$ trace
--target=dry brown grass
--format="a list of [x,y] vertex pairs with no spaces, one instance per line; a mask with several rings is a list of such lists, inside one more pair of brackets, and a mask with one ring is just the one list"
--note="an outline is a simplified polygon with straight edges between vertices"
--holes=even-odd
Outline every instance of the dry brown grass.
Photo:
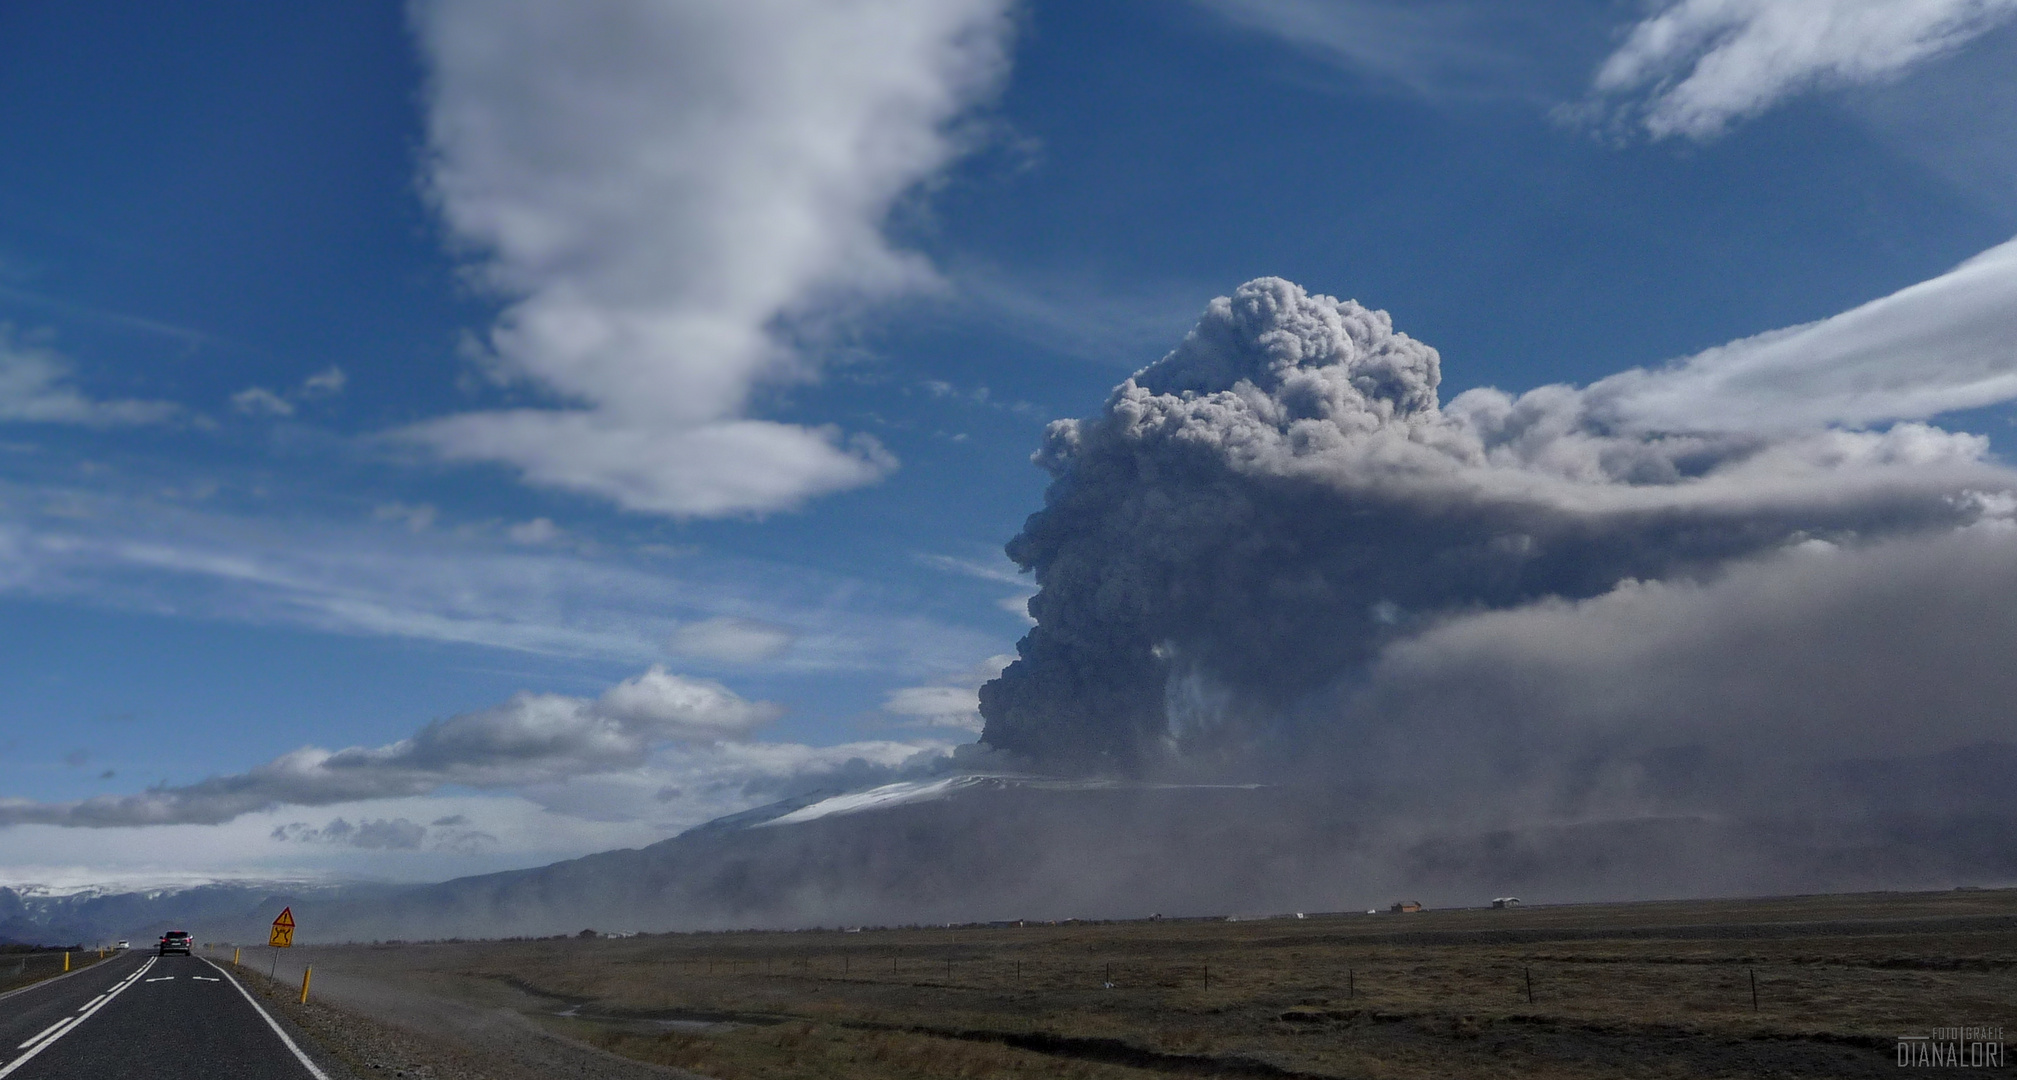
[[1055,1056],[990,1044],[890,1031],[867,1032],[815,1022],[802,1021],[770,1026],[739,1028],[708,1035],[673,1032],[653,1034],[618,1029],[587,1032],[602,1046],[639,1060],[680,1067],[724,1080],[812,1080],[816,1078],[868,1076],[907,1080],[935,1080],[939,1078],[1062,1077],[1074,1080],[1124,1080],[1161,1075],[1151,1071],[1091,1062],[1062,1060]]
[[733,1080],[795,1080],[799,1077],[1134,1076],[1175,1071],[1355,1077],[1654,1077],[1894,1074],[1893,1037],[1951,1024],[2017,1025],[2017,890],[1273,919],[832,932],[707,934],[343,949],[328,960],[356,973],[422,980],[436,992],[515,1008],[617,1052]]
[[[0,993],[16,990],[65,973],[65,952],[61,950],[14,948],[0,952]],[[89,966],[118,953],[102,954],[96,950],[73,950],[68,953],[71,970]]]

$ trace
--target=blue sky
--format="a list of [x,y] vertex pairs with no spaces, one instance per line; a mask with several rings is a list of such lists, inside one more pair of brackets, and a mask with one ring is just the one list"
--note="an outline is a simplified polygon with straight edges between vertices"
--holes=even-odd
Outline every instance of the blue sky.
[[[440,876],[643,842],[799,786],[879,776],[973,738],[972,692],[1028,626],[1002,544],[1041,503],[1044,477],[1027,462],[1048,420],[1094,413],[1114,383],[1174,346],[1208,300],[1262,274],[1364,302],[1442,352],[1445,400],[1465,388],[1582,383],[1838,313],[1933,277],[2017,234],[2017,28],[2012,5],[1928,0],[1552,5],[1543,17],[1501,4],[1251,0],[1086,5],[888,0],[843,11],[787,4],[481,5],[446,1],[399,7],[76,4],[0,12],[0,391],[0,800],[53,806],[242,774],[300,748],[387,747],[446,717],[493,716],[520,692],[564,696],[633,740],[537,771],[441,772],[377,794],[145,826],[0,825],[0,881],[77,883],[191,874]],[[627,712],[602,694],[658,665],[674,680],[659,711]],[[2006,446],[2008,410],[1993,393],[1941,421]],[[358,847],[334,821],[425,824],[423,844]]]

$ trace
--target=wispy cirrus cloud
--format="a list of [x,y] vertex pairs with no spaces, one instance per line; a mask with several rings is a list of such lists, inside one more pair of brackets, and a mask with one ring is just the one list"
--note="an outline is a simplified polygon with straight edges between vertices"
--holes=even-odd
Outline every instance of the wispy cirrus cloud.
[[1944,413],[2017,399],[2017,239],[1973,257],[1951,271],[1826,319],[1730,342],[1657,371],[1635,370],[1600,380],[1587,390],[1594,409],[1612,423],[1655,429],[1780,431],[1829,424],[1863,425],[1897,419],[1923,420]]
[[0,422],[52,423],[107,427],[163,423],[180,413],[180,407],[170,402],[125,399],[103,400],[90,397],[77,386],[74,364],[50,347],[18,335],[11,325],[0,323]]
[[2017,0],[1677,0],[1640,21],[1596,71],[1592,99],[1564,114],[1582,118],[1607,117],[1656,139],[1676,137],[1704,140],[1722,135],[1733,123],[1761,114],[1786,98],[1809,90],[1877,83],[1954,49],[2017,16]]
[[729,616],[720,616],[681,625],[669,637],[667,647],[675,655],[745,664],[772,659],[786,651],[799,638],[799,632],[793,628],[763,621]]
[[625,2],[583,6],[427,0],[414,6],[414,25],[429,66],[427,181],[453,234],[472,256],[476,275],[508,302],[486,339],[493,375],[550,392],[556,405],[445,416],[402,432],[451,460],[506,463],[536,485],[593,494],[634,510],[683,517],[764,513],[879,479],[896,461],[869,436],[751,417],[756,390],[812,377],[817,324],[867,302],[937,285],[926,260],[889,242],[882,227],[894,204],[963,151],[957,121],[992,92],[1006,68],[1006,0],[893,0],[814,6],[770,0],[703,6]]
[[997,607],[1028,620],[1027,603],[1037,590],[1036,582],[1030,575],[1020,572],[1014,564],[1003,559],[980,561],[939,554],[919,554],[919,562],[943,571],[1010,586],[1015,591],[997,601]]
[[1392,0],[1196,0],[1201,5],[1237,25],[1274,35],[1370,78],[1424,96],[1440,96],[1489,80],[1504,80],[1521,62],[1484,28],[1504,17],[1470,0],[1430,0],[1426,2],[1396,2]]
[[639,665],[666,658],[670,641],[688,663],[762,663],[769,672],[889,671],[902,678],[961,666],[1000,647],[990,636],[919,615],[867,583],[784,565],[691,552],[670,560],[606,545],[590,553],[556,544],[533,544],[547,529],[471,533],[430,506],[382,505],[377,520],[293,519],[247,515],[113,490],[0,483],[0,592],[177,615],[475,646],[552,657]]

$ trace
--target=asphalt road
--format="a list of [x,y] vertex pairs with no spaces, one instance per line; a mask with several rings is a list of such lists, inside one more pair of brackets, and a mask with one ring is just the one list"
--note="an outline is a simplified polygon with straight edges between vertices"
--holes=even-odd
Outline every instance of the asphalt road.
[[0,1000],[0,1080],[176,1080],[332,1080],[327,1071],[305,1055],[297,1042],[239,987],[224,968],[199,957],[165,956],[135,951],[66,977],[46,982]]

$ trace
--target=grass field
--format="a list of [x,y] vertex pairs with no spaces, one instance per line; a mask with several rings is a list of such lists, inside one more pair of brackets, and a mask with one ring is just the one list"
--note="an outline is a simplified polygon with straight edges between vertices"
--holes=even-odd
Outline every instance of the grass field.
[[1629,1077],[1897,1075],[1896,1038],[1941,1027],[2017,1025],[2017,890],[1955,892],[1313,916],[1306,918],[636,936],[627,938],[370,946],[318,951],[316,966],[358,986],[385,979],[471,1004],[512,1008],[562,1033],[630,1057],[731,1080],[861,1077],[1233,1075],[1335,1077]]
[[[64,973],[66,969],[66,950],[26,947],[0,947],[0,993],[16,990]],[[67,961],[70,970],[98,962],[102,954],[95,950],[67,950]]]

